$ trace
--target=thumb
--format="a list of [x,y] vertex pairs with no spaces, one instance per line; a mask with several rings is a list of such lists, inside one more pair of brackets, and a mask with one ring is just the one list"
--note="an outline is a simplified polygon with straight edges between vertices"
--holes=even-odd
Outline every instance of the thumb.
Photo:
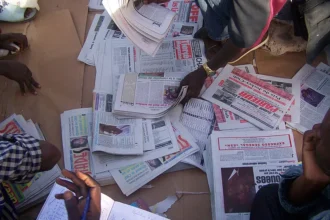
[[78,206],[78,201],[76,197],[74,196],[72,192],[68,191],[66,191],[63,195],[63,197],[65,204],[68,215],[68,219],[71,220],[80,220],[80,216]]

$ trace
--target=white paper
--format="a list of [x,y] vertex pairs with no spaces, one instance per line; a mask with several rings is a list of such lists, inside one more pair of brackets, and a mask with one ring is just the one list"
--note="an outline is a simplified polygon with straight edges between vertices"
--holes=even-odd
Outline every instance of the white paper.
[[177,196],[173,195],[171,196],[169,196],[164,200],[154,205],[149,207],[150,211],[154,213],[161,214],[163,214],[169,210],[175,203],[178,199]]

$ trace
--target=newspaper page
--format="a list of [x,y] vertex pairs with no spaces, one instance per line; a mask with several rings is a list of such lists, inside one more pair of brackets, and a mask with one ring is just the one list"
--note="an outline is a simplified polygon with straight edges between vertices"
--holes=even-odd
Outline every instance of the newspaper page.
[[271,84],[276,87],[280,89],[282,89],[288,93],[292,94],[294,97],[294,101],[292,106],[290,107],[288,112],[284,115],[283,120],[283,121],[288,122],[299,123],[300,119],[300,81],[297,81],[292,79],[288,79],[270,76],[262,75],[257,75],[258,78],[266,82]]
[[120,7],[120,9],[125,16],[125,18],[129,24],[135,28],[136,30],[144,32],[143,35],[147,35],[157,39],[160,41],[165,38],[167,34],[176,14],[172,11],[155,3],[144,4],[144,0],[133,0],[135,1],[129,0],[126,7]]
[[[252,124],[235,114],[230,111],[226,110],[215,104],[213,104],[212,103],[219,129],[222,130],[242,129],[247,130],[245,129],[252,130],[260,130]],[[212,77],[208,77],[205,81],[204,86],[201,92],[202,95],[208,87],[209,88],[213,82],[216,77],[220,74],[223,69],[224,68],[221,68],[217,70],[217,74]],[[234,66],[248,73],[257,75],[253,66],[253,65],[241,65],[237,66]]]
[[92,56],[91,58],[90,56],[88,55],[93,53],[93,48],[94,48],[96,44],[96,40],[99,33],[101,27],[104,21],[105,17],[104,15],[96,14],[90,28],[86,39],[82,49],[78,57],[78,60],[87,64],[87,65],[91,65],[94,66],[95,64]]
[[142,48],[145,52],[151,56],[155,56],[160,46],[160,43],[152,40],[143,35],[135,30],[126,20],[125,17],[120,9],[120,4],[119,6],[118,1],[103,0],[103,4],[105,8],[109,13],[111,17],[117,25],[125,34],[132,42],[136,47]]
[[329,75],[330,75],[330,66],[327,65],[321,62],[316,68],[320,71],[325,73]]
[[205,171],[204,164],[203,152],[207,143],[209,142],[208,138],[211,133],[213,129],[213,125],[215,121],[214,113],[212,105],[210,102],[199,99],[194,98],[189,100],[189,101],[185,106],[181,115],[180,121],[185,127],[191,135],[195,138],[200,149],[195,154],[191,155],[180,162],[189,164],[195,166],[204,171]]
[[194,143],[194,140],[181,124],[174,123],[172,128],[175,132],[176,140],[180,147],[180,151],[176,153],[143,162],[124,167],[119,169],[111,170],[111,173],[115,179],[116,182],[124,194],[128,196],[133,193],[147,183],[175,165],[188,156],[198,151],[199,147]]
[[101,92],[96,92],[93,96],[93,143],[92,148],[93,152],[100,151],[105,152],[110,154],[127,155],[139,155],[143,154],[143,140],[142,123],[142,119],[118,119],[114,116],[112,112],[113,98],[112,94],[105,93]]
[[276,129],[281,122],[285,114],[294,101],[293,95],[268,83],[264,82],[256,77],[230,65],[227,65],[224,69],[202,96],[205,99],[240,116],[261,129],[267,130]]
[[198,23],[198,29],[202,27],[203,25],[203,18],[200,9],[194,0],[171,0],[171,1],[163,3],[161,3],[161,5],[171,10],[177,14],[175,21],[178,22]]
[[97,158],[91,153],[92,139],[92,129],[93,121],[92,117],[93,113],[92,108],[83,108],[67,111],[61,114],[62,141],[63,145],[64,164],[66,169],[73,171],[80,171],[88,174],[92,176],[102,185],[106,185],[113,184],[114,180],[109,172],[97,172],[94,168],[94,162]]
[[[242,219],[247,220],[250,218],[249,214],[254,197],[259,189],[268,184],[280,182],[280,175],[291,166],[297,164],[297,156],[293,137],[292,130],[275,130],[277,131],[239,132],[213,132],[211,136],[212,145],[211,150],[213,176],[209,179],[214,182],[212,184],[214,195],[214,219]],[[235,192],[239,192],[239,195]]]
[[130,165],[151,160],[171,154],[178,152],[180,149],[175,137],[175,135],[171,126],[171,123],[168,118],[162,118],[158,119],[152,120],[152,133],[154,140],[155,146],[155,150],[148,151],[144,152],[144,154],[140,156],[125,156],[107,155],[95,153],[97,160],[95,160],[95,167],[97,172],[101,172],[108,171],[112,169],[118,169]]
[[314,124],[321,123],[326,113],[330,107],[330,76],[323,71],[323,72],[307,64],[306,63],[300,71],[292,78],[295,80],[301,81],[300,94],[301,101],[300,114],[300,123],[288,123],[290,127],[291,127],[297,130],[302,133],[313,128]]
[[102,0],[89,0],[89,2],[88,6],[90,11],[97,10],[104,10],[104,7],[102,3]]
[[153,118],[159,118],[164,116],[168,111],[176,106],[184,98],[187,91],[187,87],[182,87],[181,91],[178,93],[179,86],[181,81],[186,74],[184,73],[159,73],[131,73],[120,76],[113,112],[116,115],[132,117]]

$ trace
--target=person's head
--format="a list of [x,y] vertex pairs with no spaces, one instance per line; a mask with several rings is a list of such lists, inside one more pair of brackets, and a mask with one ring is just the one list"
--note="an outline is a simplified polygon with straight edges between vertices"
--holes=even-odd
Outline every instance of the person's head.
[[318,124],[313,127],[313,129],[316,129],[318,138],[316,148],[316,161],[318,165],[323,171],[323,172],[329,176],[330,176],[330,109],[329,109],[323,120],[321,124]]
[[78,137],[80,138],[75,138],[71,140],[71,147],[72,149],[76,148],[85,147],[88,143],[87,137]]

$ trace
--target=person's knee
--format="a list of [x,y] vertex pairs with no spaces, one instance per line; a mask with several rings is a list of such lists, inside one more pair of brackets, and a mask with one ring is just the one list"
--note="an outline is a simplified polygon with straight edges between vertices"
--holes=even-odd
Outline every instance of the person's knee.
[[40,141],[40,147],[42,154],[41,167],[41,171],[46,171],[52,169],[60,159],[61,158],[61,154],[58,148],[52,144],[48,142],[44,141]]
[[278,191],[279,185],[277,184],[268,184],[270,185],[263,186],[257,193],[254,200],[256,202],[261,202],[265,204],[271,198],[277,198],[278,196]]

